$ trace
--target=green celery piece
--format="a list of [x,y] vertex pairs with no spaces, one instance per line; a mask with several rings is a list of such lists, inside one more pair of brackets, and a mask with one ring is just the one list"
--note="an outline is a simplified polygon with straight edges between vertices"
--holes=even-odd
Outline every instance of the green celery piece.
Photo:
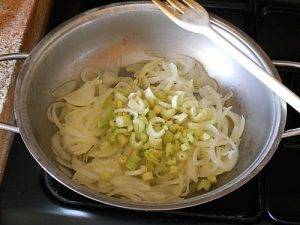
[[109,111],[107,111],[103,118],[98,122],[98,127],[101,128],[107,128],[109,125],[109,120],[113,119],[114,116],[113,111],[111,108]]

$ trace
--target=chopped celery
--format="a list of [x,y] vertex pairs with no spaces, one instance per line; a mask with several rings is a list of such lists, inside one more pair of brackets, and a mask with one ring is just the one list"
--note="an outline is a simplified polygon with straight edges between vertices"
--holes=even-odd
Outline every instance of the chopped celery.
[[214,183],[217,183],[217,179],[215,175],[210,175],[206,178],[213,184]]
[[177,111],[181,112],[182,113],[188,114],[189,112],[189,110],[183,107],[179,106],[177,109]]
[[153,111],[149,111],[147,114],[148,119],[152,119],[152,118],[156,117],[156,115]]
[[149,87],[143,92],[145,93],[145,97],[150,100],[152,100],[156,98],[150,87]]
[[182,143],[180,147],[182,151],[186,151],[190,149],[192,147],[187,143],[183,143],[183,145]]
[[105,100],[102,105],[102,108],[105,109],[109,108],[111,106],[111,102],[113,102],[113,100],[111,96],[112,95],[108,96]]
[[179,131],[175,133],[174,138],[176,140],[181,139],[179,138],[183,137],[181,132]]
[[122,101],[118,100],[116,103],[117,108],[122,108],[123,106],[123,105]]
[[[130,91],[126,88],[127,89],[124,88],[122,88],[118,90],[118,92],[125,96],[127,96],[128,96]],[[127,101],[127,97],[126,98]],[[124,98],[124,100],[125,100],[125,99]]]
[[112,144],[116,143],[116,137],[115,133],[111,132],[108,132],[106,135],[107,140]]
[[172,107],[172,108],[177,109],[178,103],[178,97],[180,96],[176,95],[174,96],[173,96],[171,101]]
[[129,96],[129,100],[127,104],[127,106],[136,112],[136,113],[144,115],[149,111],[149,109],[142,99],[138,96],[134,95],[136,96],[132,97],[134,96],[130,96],[132,93]]
[[138,168],[142,159],[142,158],[135,154],[131,154],[129,158],[127,159],[126,164],[127,165],[125,165],[127,169],[132,170],[134,170]]
[[136,133],[140,133],[144,131],[146,126],[144,122],[141,118],[137,118],[133,120],[133,123],[134,129]]
[[169,129],[174,123],[171,121],[173,120],[170,120],[166,121],[166,125],[168,126]]
[[187,129],[185,130],[190,131],[190,129],[188,127],[188,122],[186,121],[180,126],[184,128],[182,129]]
[[175,140],[174,145],[174,151],[178,152],[180,149],[180,142],[177,140]]
[[182,135],[180,135],[178,139],[181,143],[188,143],[188,138],[187,138]]
[[147,150],[145,151],[145,155],[146,159],[154,163],[154,164],[158,164],[159,163],[161,158],[162,158],[163,152],[158,150],[152,149]]
[[145,143],[148,141],[148,137],[146,133],[142,133],[138,135],[140,136],[139,137],[142,142]]
[[159,163],[159,159],[158,159],[151,154],[150,150],[146,150],[144,154],[147,160],[153,162],[151,163],[158,164]]
[[174,109],[162,109],[161,112],[162,117],[166,120],[167,120],[171,118],[176,114],[176,110]]
[[124,96],[123,93],[119,92],[121,91],[116,91],[114,94],[114,96],[115,100],[123,102],[127,102],[128,98],[127,100],[127,97]]
[[149,143],[151,147],[155,149],[162,150],[163,146],[162,143],[162,139],[160,138],[155,138],[149,137]]
[[176,158],[174,158],[172,159],[167,161],[166,164],[170,166],[178,164],[177,163]]
[[145,123],[143,124],[148,124],[148,120],[147,119],[144,115],[140,115],[139,118]]
[[176,174],[178,171],[178,167],[174,165],[170,166],[169,170],[171,174]]
[[167,157],[171,157],[174,153],[174,146],[170,143],[168,143],[165,148],[166,156]]
[[149,104],[148,104],[147,100],[143,100],[144,103],[147,108],[149,108]]
[[188,132],[190,131],[187,129],[183,129],[182,134],[185,138],[186,137]]
[[142,150],[146,150],[151,148],[150,144],[148,143],[150,142],[148,142],[144,144],[142,148]]
[[153,126],[155,132],[157,132],[161,130],[162,130],[162,125],[160,124],[155,124],[151,125]]
[[[168,128],[165,125],[165,120],[159,117],[155,117],[149,120],[149,124],[147,128],[147,133],[149,137],[156,138],[160,138],[165,134],[165,130]],[[162,126],[159,131],[156,131],[153,126],[156,126],[158,128]]]
[[135,118],[139,117],[138,116],[138,113],[133,110],[129,108],[122,108],[114,110],[115,115],[117,113],[124,116],[127,115],[129,116],[130,115],[134,117]]
[[182,131],[183,130],[183,126],[182,128],[179,124],[172,124],[172,126],[171,124],[169,128],[170,130],[170,131],[174,133],[178,131]]
[[203,131],[199,129],[194,129],[193,132],[195,138],[200,139],[202,137],[203,133]]
[[205,132],[204,132],[201,137],[200,139],[203,141],[206,141],[210,139],[211,138],[209,134]]
[[114,130],[115,134],[122,134],[127,135],[128,133],[127,129],[122,128],[118,128]]
[[98,123],[98,127],[101,128],[107,128],[109,125],[109,120],[113,119],[114,115],[113,114],[113,110],[108,110],[110,111],[107,111],[102,119],[100,119],[100,121]]
[[182,112],[182,113],[178,115],[174,115],[173,118],[174,120],[175,118],[175,122],[179,124],[181,124],[188,118],[188,114],[184,112]]
[[161,107],[159,105],[155,105],[153,109],[153,111],[156,115],[160,113],[161,111]]
[[115,119],[116,126],[120,128],[128,127],[132,122],[132,120],[130,116],[128,115],[124,115],[120,116],[117,116]]
[[142,173],[142,177],[143,181],[148,181],[153,179],[153,175],[152,172],[148,171],[150,172],[147,172],[143,174]]
[[168,96],[164,91],[158,91],[156,94],[156,96],[162,100],[167,100]]
[[189,141],[189,142],[193,144],[194,142],[194,137],[190,131],[187,135],[187,137]]
[[167,145],[167,144],[172,142],[174,139],[174,134],[168,130],[167,130],[164,135],[163,138],[163,145]]
[[131,132],[132,131],[134,130],[132,123],[130,123],[127,127],[127,131]]
[[117,139],[118,141],[121,146],[125,146],[126,143],[127,145],[128,140],[126,136],[122,134],[117,134]]
[[201,190],[204,189],[205,191],[209,191],[209,190],[211,186],[211,182],[210,181],[206,179],[202,179],[198,184],[197,186],[197,190]]
[[114,121],[113,120],[109,120],[109,125],[111,128],[115,128],[116,127]]
[[154,109],[153,108],[155,105],[155,100],[153,99],[147,99],[148,104],[150,109]]
[[141,149],[137,152],[138,156],[140,156],[143,160],[145,157],[145,150],[143,148]]
[[153,154],[156,158],[161,159],[163,156],[163,151],[153,149],[151,150]]
[[137,142],[135,133],[133,132],[132,131],[130,138],[130,146],[135,149],[142,149],[143,145],[143,143],[144,142],[140,141]]
[[186,161],[188,157],[187,153],[185,152],[179,152],[177,155],[178,160],[181,161]]

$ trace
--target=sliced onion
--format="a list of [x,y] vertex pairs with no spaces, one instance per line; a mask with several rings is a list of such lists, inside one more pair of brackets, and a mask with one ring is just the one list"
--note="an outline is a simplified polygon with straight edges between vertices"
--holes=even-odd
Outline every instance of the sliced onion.
[[145,97],[148,99],[155,99],[156,98],[152,91],[150,87],[148,87],[145,91]]
[[77,90],[71,93],[65,97],[64,98],[67,102],[73,105],[78,106],[85,106],[91,104],[95,99],[95,87],[91,85],[86,85],[88,86],[84,86]]
[[172,98],[171,104],[172,106],[172,108],[177,109],[178,105],[178,98],[179,96],[178,95],[174,95]]
[[[118,76],[121,63],[121,57],[109,61],[104,73],[96,68],[85,68],[81,75],[84,84],[76,90],[72,88],[72,83],[63,85],[57,89],[59,99],[48,108],[47,115],[49,120],[55,124],[59,130],[52,138],[51,145],[60,167],[65,171],[77,182],[99,192],[112,196],[137,202],[164,202],[179,199],[190,194],[193,187],[192,183],[197,184],[200,178],[219,175],[233,169],[238,157],[238,147],[245,124],[245,118],[231,111],[232,107],[224,106],[225,102],[232,96],[231,92],[223,96],[216,91],[218,87],[215,81],[210,78],[202,65],[190,57],[183,56],[171,59],[161,58],[155,61],[143,62],[130,66],[126,69],[134,73],[135,78]],[[177,159],[178,149],[185,149],[186,160],[182,162]],[[130,161],[135,155],[137,163],[134,171],[129,171]],[[167,95],[166,100],[157,99],[156,94],[159,90]],[[149,174],[153,176],[152,181],[143,181]],[[164,151],[168,143],[168,154]],[[205,135],[199,136],[203,130]],[[170,131],[166,131],[169,125]],[[181,128],[182,133],[178,132]]]
[[55,97],[62,97],[68,94],[76,89],[77,85],[77,81],[75,80],[72,80],[68,81],[59,86],[52,91],[52,95]]
[[91,81],[98,78],[103,74],[103,70],[100,69],[94,66],[88,66],[86,67],[82,70],[80,75],[82,80],[82,81],[87,82],[87,81]]
[[137,170],[131,171],[127,171],[126,170],[125,175],[130,176],[137,176],[142,174],[146,172],[147,171],[146,166],[142,166]]
[[140,94],[138,91],[137,93],[133,93],[129,94],[128,98],[129,100],[127,104],[130,109],[131,107],[131,109],[139,114],[145,115],[143,114],[147,113],[147,111],[146,106],[142,99],[141,100]]
[[134,117],[135,118],[139,117],[138,116],[138,113],[131,109],[125,108],[120,108],[122,109],[117,109],[113,112],[116,113],[120,113],[124,112],[128,113]]
[[173,116],[173,120],[174,118],[176,122],[180,124],[181,124],[187,119],[188,115],[187,113],[183,112],[183,113],[176,115]]
[[148,191],[150,190],[150,186],[144,182],[142,181],[138,178],[130,176],[117,176],[111,180],[111,183],[115,186],[120,188],[124,187],[128,187],[141,191]]
[[153,124],[157,123],[161,123],[165,124],[165,120],[163,118],[157,117],[155,117],[149,120],[149,124],[147,128],[147,135],[148,133],[149,137],[156,138],[161,138],[165,133],[166,128],[164,127],[159,131],[158,132],[154,130],[153,125]]

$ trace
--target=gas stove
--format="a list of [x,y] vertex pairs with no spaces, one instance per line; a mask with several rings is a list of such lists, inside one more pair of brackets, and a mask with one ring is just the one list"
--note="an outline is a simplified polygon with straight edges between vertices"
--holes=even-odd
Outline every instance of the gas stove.
[[[283,139],[280,144],[274,156],[267,166],[253,179],[245,185],[234,192],[224,197],[203,205],[180,210],[160,212],[139,212],[116,208],[89,200],[69,190],[47,175],[37,164],[27,150],[19,135],[16,135],[11,150],[4,178],[0,188],[0,225],[31,224],[58,224],[62,225],[73,224],[79,225],[84,224],[146,224],[179,224],[246,224],[300,224],[300,168],[299,160],[300,154],[300,138],[296,137]],[[257,41],[272,59],[300,61],[300,0],[200,0],[208,11],[221,17],[231,22]],[[62,1],[56,0],[54,4],[48,27],[49,31],[72,16],[92,8],[115,2],[115,0],[66,0]],[[283,82],[296,93],[300,96],[300,70],[278,68]],[[300,127],[299,115],[288,107],[287,128]]]

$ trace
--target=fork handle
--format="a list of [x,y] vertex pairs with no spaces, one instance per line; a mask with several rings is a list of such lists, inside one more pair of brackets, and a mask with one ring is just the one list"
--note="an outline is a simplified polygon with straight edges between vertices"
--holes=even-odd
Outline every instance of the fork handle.
[[[254,76],[269,88],[277,95],[283,100],[300,113],[300,99],[298,96],[285,86],[274,78],[272,76],[259,66],[241,51],[232,44],[220,34],[211,27],[202,33],[206,36],[212,41],[220,48],[224,51],[224,53],[231,57],[238,62],[247,70]],[[300,69],[300,64],[299,67]]]

